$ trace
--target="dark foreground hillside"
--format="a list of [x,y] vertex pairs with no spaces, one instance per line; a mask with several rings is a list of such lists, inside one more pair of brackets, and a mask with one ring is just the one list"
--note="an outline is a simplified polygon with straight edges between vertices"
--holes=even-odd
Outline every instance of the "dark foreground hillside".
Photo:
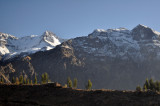
[[55,86],[55,84],[50,84],[46,85],[0,85],[0,105],[3,106],[9,106],[11,105],[18,106],[24,105],[28,106],[35,105],[51,106],[49,105],[56,106],[160,106],[160,94],[159,94],[155,92],[141,92],[125,91],[121,91],[101,90],[95,90],[91,91],[83,90],[76,90],[69,88],[64,88],[60,86]]

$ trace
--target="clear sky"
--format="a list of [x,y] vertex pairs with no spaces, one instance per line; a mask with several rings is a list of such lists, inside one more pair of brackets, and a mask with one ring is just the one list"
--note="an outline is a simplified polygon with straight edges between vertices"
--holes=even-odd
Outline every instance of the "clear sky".
[[46,30],[52,31],[58,36],[64,38],[73,38],[79,36],[86,36],[90,33],[95,29],[102,29],[115,28],[124,27],[130,29],[134,28],[138,24],[143,24],[152,28],[160,32],[160,0],[0,0],[0,32],[8,33],[14,35],[18,37],[30,35],[32,34],[37,35],[41,35]]

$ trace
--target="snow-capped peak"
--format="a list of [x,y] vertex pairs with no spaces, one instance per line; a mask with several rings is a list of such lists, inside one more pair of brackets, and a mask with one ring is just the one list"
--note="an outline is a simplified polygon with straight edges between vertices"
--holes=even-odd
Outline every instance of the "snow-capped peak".
[[[87,53],[91,54],[95,56],[102,56],[117,57],[121,57],[124,59],[132,58],[133,56],[133,59],[139,59],[140,57],[143,59],[156,51],[158,57],[160,58],[160,37],[157,35],[160,33],[154,31],[150,28],[140,24],[141,25],[139,25],[132,29],[134,30],[129,30],[125,28],[109,29],[108,30],[98,29],[95,30],[85,38],[83,36],[83,39],[79,39],[77,38],[73,44],[77,50],[81,51],[85,51]],[[79,50],[80,47],[83,50]],[[142,53],[144,54],[146,55],[142,55]]]
[[128,29],[121,27],[120,28],[112,29],[106,29],[108,30],[100,29],[96,29],[92,32],[95,33],[108,32],[117,31],[130,31]]
[[106,32],[106,30],[102,29],[96,29],[92,32]]
[[9,58],[13,56],[18,55],[22,53],[25,54],[23,53],[27,54],[34,53],[38,51],[43,51],[52,49],[56,46],[62,43],[60,42],[59,38],[53,33],[48,31],[45,31],[41,36],[35,35],[27,36],[19,38],[16,38],[15,36],[3,33],[0,33],[0,55],[8,55],[4,57],[6,57]]
[[9,39],[18,39],[14,36],[9,34],[3,33],[0,32],[0,39],[4,39],[2,40]]
[[135,27],[140,27],[149,28],[149,27],[142,24],[139,24]]
[[45,31],[43,34],[43,36],[56,36],[53,32],[49,31]]
[[138,24],[140,25],[138,25],[134,28],[132,29],[132,33],[133,39],[140,41],[141,40],[151,40],[157,38],[155,39],[159,38],[158,39],[160,38],[160,33],[144,25]]
[[48,43],[53,46],[59,45],[61,43],[58,38],[59,37],[55,37],[57,36],[53,33],[48,31],[45,31],[43,35],[44,41]]
[[94,37],[103,36],[104,37],[108,37],[108,34],[114,33],[116,33],[111,35],[118,35],[116,34],[120,35],[118,34],[122,33],[126,34],[130,33],[130,30],[129,30],[125,28],[119,27],[121,28],[111,29],[106,29],[108,30],[100,29],[95,29],[90,35],[89,33],[90,38],[91,36]]

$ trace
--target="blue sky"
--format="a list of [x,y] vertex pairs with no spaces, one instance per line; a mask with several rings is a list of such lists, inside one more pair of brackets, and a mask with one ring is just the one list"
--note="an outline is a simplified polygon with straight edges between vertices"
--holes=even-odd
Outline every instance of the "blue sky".
[[79,36],[86,36],[90,33],[95,29],[102,29],[115,28],[124,27],[130,29],[134,28],[138,24],[143,24],[152,28],[160,32],[160,0],[0,0],[0,32],[8,33],[14,35],[18,37],[25,36],[33,34],[37,35],[41,35],[46,29],[53,32],[58,36],[64,38],[73,38]]

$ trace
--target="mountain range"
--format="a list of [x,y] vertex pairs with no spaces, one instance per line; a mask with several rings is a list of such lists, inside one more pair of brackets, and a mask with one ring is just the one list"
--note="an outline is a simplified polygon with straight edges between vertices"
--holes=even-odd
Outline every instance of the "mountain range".
[[[42,73],[46,72],[49,74],[52,81],[61,83],[62,85],[66,83],[67,77],[71,77],[71,79],[78,78],[78,88],[85,88],[88,78],[92,81],[94,89],[99,89],[103,88],[112,89],[134,89],[138,85],[142,85],[146,78],[152,78],[156,80],[160,80],[160,33],[146,26],[140,24],[131,30],[125,29],[127,28],[109,29],[105,30],[101,29],[97,29],[87,36],[79,37],[67,40],[62,40],[57,37],[53,33],[49,32],[45,32],[42,36],[32,36],[20,38],[19,39],[13,36],[7,34],[7,37],[3,37],[3,32],[1,35],[1,47],[0,51],[3,56],[3,60],[8,60],[0,63],[4,65],[11,63],[16,71],[9,76],[18,76],[22,73],[29,76],[30,72],[29,67],[26,61],[24,61],[24,56],[30,55],[31,59],[31,63],[34,68],[34,74],[36,73],[38,75],[38,79],[40,79]],[[16,57],[12,57],[11,55],[16,55]],[[23,54],[25,51],[25,55]]]

